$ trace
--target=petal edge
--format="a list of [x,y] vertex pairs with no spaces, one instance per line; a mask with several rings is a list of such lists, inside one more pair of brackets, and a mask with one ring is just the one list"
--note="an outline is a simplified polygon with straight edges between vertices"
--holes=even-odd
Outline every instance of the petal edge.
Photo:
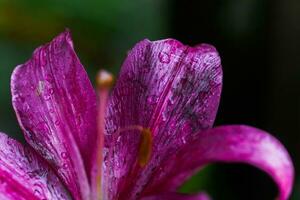
[[45,161],[38,156],[35,151],[28,147],[23,145],[0,132],[0,197],[4,200],[26,200],[30,199],[35,200],[45,199],[62,200],[71,200],[71,197],[59,179]]
[[75,52],[69,31],[67,30],[56,37],[50,42],[37,48],[34,52],[31,59],[24,64],[17,66],[13,72],[11,79],[12,102],[20,125],[24,133],[26,141],[43,157],[50,163],[71,191],[75,199],[86,198],[89,196],[89,188],[88,177],[86,173],[86,169],[90,170],[92,158],[92,154],[96,135],[96,96],[88,77]]

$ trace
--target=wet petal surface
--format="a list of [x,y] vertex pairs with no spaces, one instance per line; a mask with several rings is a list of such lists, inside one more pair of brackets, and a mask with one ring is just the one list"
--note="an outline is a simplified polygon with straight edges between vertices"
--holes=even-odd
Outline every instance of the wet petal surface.
[[52,165],[72,193],[75,199],[87,199],[89,195],[89,186],[86,171],[90,171],[94,147],[96,140],[96,97],[91,84],[85,71],[74,51],[69,31],[67,31],[58,36],[51,42],[36,49],[31,59],[24,64],[18,66],[13,73],[11,81],[13,104],[15,110],[20,124],[24,132],[27,142],[43,157]]
[[[108,187],[106,191],[111,190],[112,196],[120,192],[122,198],[136,198],[150,179],[153,173],[159,166],[161,162],[177,151],[179,147],[183,145],[195,134],[200,130],[204,130],[212,126],[218,106],[222,82],[222,75],[220,59],[214,47],[205,44],[194,47],[188,47],[173,39],[152,42],[145,40],[140,42],[130,51],[122,67],[119,78],[110,100],[106,127],[107,131],[106,140],[107,150],[105,168],[107,176]],[[127,131],[120,134],[115,134],[118,130],[133,125],[140,125],[151,130],[153,139],[152,156],[148,164],[141,168],[136,161],[140,140],[140,134],[136,131]]]
[[26,147],[14,140],[9,138],[4,134],[0,132],[0,196],[1,200],[43,200],[47,199],[56,200],[71,200],[71,198],[58,178],[45,162],[33,150],[28,147]]

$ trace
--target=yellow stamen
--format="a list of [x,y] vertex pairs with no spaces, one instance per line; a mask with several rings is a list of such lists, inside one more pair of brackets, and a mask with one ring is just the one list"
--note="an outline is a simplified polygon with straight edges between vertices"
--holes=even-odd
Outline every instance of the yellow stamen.
[[128,126],[120,129],[114,134],[117,138],[122,132],[136,130],[140,132],[141,133],[141,137],[140,142],[138,155],[137,160],[140,166],[143,167],[147,164],[151,157],[152,149],[152,141],[153,139],[152,134],[149,128],[145,128],[141,126],[137,125],[131,125],[133,126]]
[[143,167],[147,164],[151,157],[152,147],[152,135],[150,129],[146,128],[144,128],[141,133],[141,138],[139,150],[138,161],[141,167]]

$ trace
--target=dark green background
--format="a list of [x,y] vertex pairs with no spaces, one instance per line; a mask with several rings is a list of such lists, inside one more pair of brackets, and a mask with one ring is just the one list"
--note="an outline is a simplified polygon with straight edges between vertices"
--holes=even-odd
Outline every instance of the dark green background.
[[[16,65],[25,62],[31,55],[34,48],[50,40],[67,26],[71,29],[76,49],[92,80],[98,68],[105,68],[117,74],[127,51],[138,41],[144,38],[155,40],[172,37],[180,40],[184,43],[192,45],[203,42],[210,43],[216,46],[221,55],[224,72],[224,86],[220,108],[216,124],[249,124],[269,131],[282,141],[290,152],[296,165],[297,171],[300,160],[300,116],[299,102],[300,90],[300,1],[296,0],[205,0],[109,0],[105,1],[99,0],[74,1],[60,0],[0,0],[0,130],[22,140],[23,138],[10,103],[11,99],[9,85],[11,72]],[[242,165],[213,164],[206,168],[185,185],[182,190],[186,192],[195,192],[206,189],[214,199],[221,200],[229,199],[256,200],[274,199],[276,192],[276,187],[269,177],[253,167]],[[295,188],[292,199],[300,199],[300,181],[297,176]]]

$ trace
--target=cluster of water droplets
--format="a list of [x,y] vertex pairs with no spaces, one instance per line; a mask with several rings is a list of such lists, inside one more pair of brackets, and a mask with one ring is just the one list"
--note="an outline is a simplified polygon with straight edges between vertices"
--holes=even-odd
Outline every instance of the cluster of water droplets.
[[56,200],[63,199],[70,199],[69,194],[65,191],[64,187],[60,182],[60,181],[47,165],[47,164],[40,160],[30,148],[24,147],[20,144],[13,140],[8,138],[7,136],[1,135],[0,146],[0,169],[1,173],[5,172],[7,174],[5,179],[1,179],[0,183],[1,187],[6,187],[8,190],[12,183],[8,184],[6,181],[16,182],[16,184],[21,184],[26,190],[33,191],[34,195],[43,200],[50,199]]
[[[174,40],[164,40],[151,43],[146,41],[138,44],[129,54],[122,67],[122,71],[115,90],[113,91],[112,98],[108,107],[107,122],[106,126],[108,137],[106,138],[112,145],[107,146],[109,152],[112,151],[118,156],[115,158],[117,169],[108,173],[112,178],[111,188],[121,183],[124,176],[130,176],[135,183],[129,191],[125,191],[129,196],[125,196],[133,199],[139,196],[154,173],[159,177],[164,177],[164,169],[159,165],[167,158],[176,152],[180,146],[187,144],[191,135],[199,130],[207,128],[212,124],[218,102],[221,82],[222,78],[219,58],[215,50],[206,46],[194,48],[187,47]],[[124,152],[131,152],[137,151],[137,146],[132,145],[132,141],[137,140],[136,135],[124,136],[113,140],[113,134],[120,128],[132,125],[140,125],[144,127],[149,127],[154,138],[152,150],[152,158],[148,164],[134,175],[130,174],[128,170],[123,173],[118,172],[118,168],[129,169],[132,164],[128,160],[124,159]],[[115,148],[117,146],[128,146],[131,141],[129,149]],[[111,189],[116,192],[119,189]],[[110,168],[107,163],[106,168]]]
[[[12,101],[26,138],[29,144],[55,168],[62,179],[72,192],[77,193],[81,184],[76,177],[80,177],[79,173],[85,170],[78,163],[82,152],[82,157],[86,163],[90,163],[91,151],[96,139],[88,136],[95,135],[96,130],[92,130],[96,122],[96,97],[84,70],[69,43],[64,36],[59,36],[52,42],[35,50],[32,59],[17,68],[12,77]],[[75,152],[76,156],[68,154],[74,152],[73,145],[78,145],[80,152]],[[83,151],[84,146],[87,150]]]

